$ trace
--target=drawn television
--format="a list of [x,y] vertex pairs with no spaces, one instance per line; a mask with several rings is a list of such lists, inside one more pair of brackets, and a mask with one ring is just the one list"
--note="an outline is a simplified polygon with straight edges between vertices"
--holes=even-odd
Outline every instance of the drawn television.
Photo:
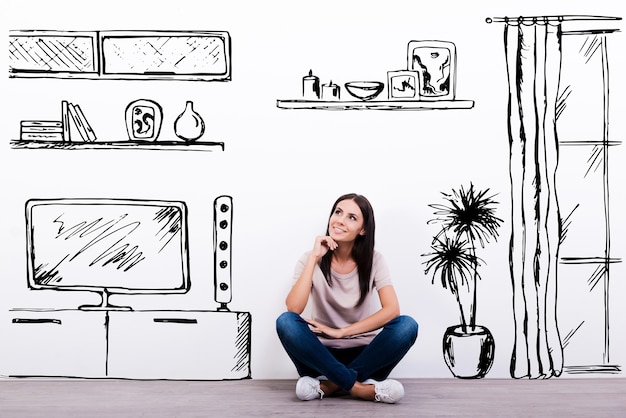
[[28,286],[32,289],[73,290],[98,292],[103,299],[100,305],[82,305],[81,310],[133,310],[127,306],[116,306],[109,303],[109,296],[113,294],[167,294],[188,292],[190,285],[187,222],[187,209],[184,202],[169,201],[112,199],[31,199],[26,202]]

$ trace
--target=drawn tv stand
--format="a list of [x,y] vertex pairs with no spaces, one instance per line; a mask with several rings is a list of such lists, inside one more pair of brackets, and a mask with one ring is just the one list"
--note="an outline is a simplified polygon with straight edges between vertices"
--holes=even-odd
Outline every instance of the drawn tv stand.
[[[112,254],[117,261],[119,252],[109,250],[115,246],[126,248],[134,246],[140,248],[145,259],[152,255],[151,271],[158,271],[160,275],[151,275],[148,282],[142,281],[147,274],[140,270],[131,278],[133,286],[99,289],[95,282],[123,283],[122,278],[110,272],[101,277],[85,268],[77,275],[63,267],[62,263],[51,263],[42,256],[46,251],[35,251],[35,244],[29,251],[29,288],[58,291],[84,290],[101,293],[102,301],[100,305],[86,305],[77,309],[16,308],[9,310],[8,323],[4,323],[3,348],[7,349],[5,369],[0,372],[8,377],[54,377],[189,380],[229,380],[250,378],[251,332],[251,313],[230,311],[228,306],[232,299],[231,255],[232,229],[232,198],[223,194],[214,200],[214,301],[220,306],[215,310],[143,310],[109,304],[109,292],[135,294],[152,293],[164,298],[171,293],[186,293],[190,286],[187,270],[186,206],[182,202],[105,200],[91,200],[31,201],[27,203],[29,229],[39,231],[28,235],[31,243],[41,243],[48,236],[41,233],[48,218],[64,225],[60,231],[71,231],[74,236],[85,235],[91,240],[88,244],[81,243],[79,254],[87,253],[86,248],[97,248],[96,241],[107,250],[97,249],[96,254]],[[88,219],[105,219],[103,213],[114,214],[113,219],[125,219],[125,223],[106,223],[110,226],[95,239],[83,228],[78,232],[75,226],[90,225],[94,229],[100,225],[69,216],[78,208],[79,215],[84,216],[86,211],[94,211]],[[164,236],[172,249],[166,259],[158,264],[158,255],[168,254],[167,247],[158,240],[157,250],[151,254],[149,243],[156,237]],[[147,227],[149,233],[138,235],[152,237],[147,240],[135,239],[127,230],[121,240],[114,232],[126,230],[132,225],[136,233]],[[62,259],[79,260],[63,255],[76,253],[63,247]],[[154,225],[150,222],[151,218],[167,220]],[[44,247],[58,249],[61,245],[55,242]],[[153,230],[168,231],[173,234],[154,234]],[[55,265],[46,276],[44,266]],[[54,209],[63,206],[63,218]],[[35,211],[42,205],[47,209]],[[185,250],[178,254],[178,247]],[[109,237],[115,243],[106,242]]]
[[10,313],[10,327],[5,340],[8,347],[7,376],[12,377],[55,377],[190,380],[225,380],[250,378],[250,350],[251,314],[244,312],[189,310],[85,311],[74,309],[12,309]]

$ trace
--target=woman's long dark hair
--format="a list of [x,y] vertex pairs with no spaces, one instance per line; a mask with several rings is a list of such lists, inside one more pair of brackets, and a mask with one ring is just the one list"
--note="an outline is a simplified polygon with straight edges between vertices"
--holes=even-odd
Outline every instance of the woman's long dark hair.
[[[364,196],[353,193],[340,196],[335,202],[333,206],[329,217],[329,221],[335,211],[337,206],[341,201],[348,200],[353,200],[359,207],[363,216],[363,227],[365,231],[365,235],[358,235],[354,243],[352,251],[352,256],[356,263],[359,277],[360,296],[356,305],[357,307],[362,304],[370,290],[370,283],[374,252],[375,234],[375,223],[373,209],[369,201]],[[321,259],[319,265],[329,286],[333,286],[330,272],[331,268],[332,251],[328,251]],[[329,229],[327,225],[326,235],[329,235]]]

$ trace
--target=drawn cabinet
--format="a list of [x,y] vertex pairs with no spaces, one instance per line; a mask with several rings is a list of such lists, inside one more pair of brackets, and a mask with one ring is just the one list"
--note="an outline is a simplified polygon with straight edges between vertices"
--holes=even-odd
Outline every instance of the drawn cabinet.
[[250,378],[251,314],[246,312],[214,311],[99,311],[36,309],[16,309],[10,311],[4,349],[8,352],[7,363],[0,373],[12,377],[60,377],[195,380],[221,380]]
[[73,310],[14,310],[10,312],[7,334],[3,339],[7,347],[7,360],[5,373],[10,376],[51,376],[96,378],[105,376],[106,341],[106,312],[88,312]]
[[220,31],[88,31],[84,32],[32,30],[22,31],[14,30],[9,32],[9,77],[41,78],[136,79],[164,79],[214,81],[229,81],[231,76],[230,52],[230,37],[228,32]]
[[238,312],[204,311],[134,311],[132,312],[110,312],[108,350],[108,376],[112,378],[210,380],[239,379],[250,377],[250,314]]

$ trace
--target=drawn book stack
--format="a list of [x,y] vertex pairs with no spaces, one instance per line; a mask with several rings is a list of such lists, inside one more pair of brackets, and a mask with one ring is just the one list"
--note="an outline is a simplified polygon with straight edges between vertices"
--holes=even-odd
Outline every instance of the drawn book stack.
[[21,121],[20,128],[20,140],[57,141],[70,142],[80,140],[86,142],[91,142],[96,141],[97,137],[79,105],[62,100],[61,121],[54,121],[32,120]]

